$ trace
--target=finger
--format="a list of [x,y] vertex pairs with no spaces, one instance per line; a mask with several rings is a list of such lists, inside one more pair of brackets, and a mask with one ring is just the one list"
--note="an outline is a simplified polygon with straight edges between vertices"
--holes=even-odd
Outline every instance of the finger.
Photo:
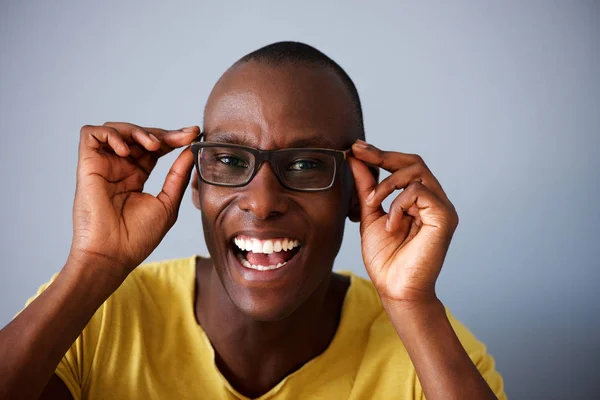
[[200,128],[197,126],[191,126],[189,127],[183,128],[176,130],[166,130],[158,128],[146,127],[144,129],[151,133],[159,139],[161,143],[161,147],[158,152],[160,157],[172,151],[173,149],[187,146],[197,138],[200,133]]
[[80,151],[83,152],[90,149],[96,151],[107,146],[113,150],[118,155],[122,157],[127,157],[130,153],[130,148],[118,132],[112,128],[108,127],[102,127],[86,125],[81,128],[80,135]]
[[135,143],[129,145],[130,149],[130,161],[138,168],[142,170],[145,174],[149,175],[156,165],[158,160],[157,152],[151,152],[147,150],[140,145]]
[[446,232],[455,228],[453,215],[455,210],[449,208],[432,192],[425,186],[419,182],[413,182],[392,202],[388,216],[388,221],[386,225],[386,230],[393,232],[400,228],[403,222],[403,217],[407,215],[413,218],[416,225],[420,228],[424,227],[431,228],[441,232]]
[[418,226],[414,223],[415,219],[407,214],[403,214],[401,218],[400,223],[392,232],[402,235],[400,237],[402,243],[409,241],[418,231]]
[[369,170],[365,163],[353,157],[349,157],[348,159],[351,170],[354,177],[355,185],[360,205],[361,213],[361,230],[365,229],[373,222],[385,214],[381,206],[380,205],[374,206],[367,204],[366,199],[376,186],[377,182]]
[[380,205],[390,194],[397,190],[405,189],[411,182],[420,182],[432,191],[438,197],[445,202],[450,202],[438,181],[424,164],[417,163],[396,171],[379,183],[369,196],[368,201],[369,205],[374,206]]
[[392,173],[400,169],[416,163],[424,163],[423,159],[419,156],[414,154],[410,154],[393,151],[383,151],[372,145],[358,139],[352,146],[352,151],[354,156],[362,161],[375,165]]
[[183,150],[172,165],[166,177],[161,191],[157,196],[167,211],[172,223],[176,220],[180,205],[187,186],[189,182],[194,162],[193,154],[188,147]]
[[118,131],[125,141],[131,143],[137,143],[149,151],[157,151],[160,147],[160,141],[152,134],[141,127],[134,124],[122,122],[107,122],[102,126],[110,127]]
[[143,145],[147,150],[156,151],[159,157],[169,153],[174,149],[189,145],[200,133],[200,129],[197,125],[176,130],[167,130],[159,128],[147,127],[138,126],[134,124],[122,122],[108,122],[103,125],[112,127],[116,129],[124,135],[125,140],[134,140]]

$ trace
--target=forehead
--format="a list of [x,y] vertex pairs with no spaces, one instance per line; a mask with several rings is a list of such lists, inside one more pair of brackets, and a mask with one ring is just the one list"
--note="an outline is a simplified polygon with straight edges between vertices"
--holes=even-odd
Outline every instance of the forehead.
[[317,141],[320,148],[327,143],[334,148],[347,148],[356,138],[357,123],[350,94],[340,79],[331,69],[323,67],[286,63],[275,66],[253,61],[236,65],[226,72],[213,89],[206,106],[204,120],[204,131],[208,140],[219,140],[226,136],[228,142],[234,136],[238,142],[258,147],[271,148],[283,148],[300,141],[310,145],[311,140]]

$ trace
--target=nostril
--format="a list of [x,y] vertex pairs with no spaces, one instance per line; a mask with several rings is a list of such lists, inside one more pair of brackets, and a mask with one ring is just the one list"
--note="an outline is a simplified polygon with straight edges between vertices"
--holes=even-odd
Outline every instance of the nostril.
[[261,169],[257,175],[248,185],[242,188],[237,206],[243,211],[251,212],[257,219],[269,219],[276,218],[284,214],[288,209],[289,198],[284,194],[286,190],[279,182],[272,170],[266,172]]

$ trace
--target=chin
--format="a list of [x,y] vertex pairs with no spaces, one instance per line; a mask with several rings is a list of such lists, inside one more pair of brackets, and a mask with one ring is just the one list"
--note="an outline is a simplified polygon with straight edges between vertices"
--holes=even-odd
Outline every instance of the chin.
[[[291,315],[306,301],[331,273],[331,268],[309,259],[306,247],[300,241],[290,242],[284,262],[270,265],[284,264],[270,269],[260,269],[249,267],[247,260],[260,260],[260,258],[249,254],[250,250],[242,250],[236,245],[231,246],[224,259],[217,269],[222,284],[232,302],[238,310],[249,318],[256,321],[271,322],[281,321]],[[257,251],[256,244],[253,250]]]
[[289,316],[303,303],[304,299],[298,298],[282,298],[274,294],[269,294],[257,293],[234,289],[235,293],[229,293],[231,300],[240,311],[249,318],[255,321],[268,322],[275,322],[283,320]]

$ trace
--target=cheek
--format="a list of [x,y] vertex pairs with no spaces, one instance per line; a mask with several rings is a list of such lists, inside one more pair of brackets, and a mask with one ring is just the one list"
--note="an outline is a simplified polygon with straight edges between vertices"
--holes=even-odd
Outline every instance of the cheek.
[[203,220],[205,218],[209,221],[215,221],[230,202],[231,194],[231,189],[202,183],[199,187],[198,192],[198,199],[203,216]]
[[306,209],[308,212],[314,228],[313,232],[315,245],[327,243],[327,247],[333,249],[336,255],[341,242],[348,210],[348,201],[343,194],[342,189],[334,187],[329,193],[319,198],[315,197],[307,205]]
[[224,215],[223,211],[229,203],[230,193],[226,193],[226,188],[209,185],[201,185],[198,192],[202,223],[206,245],[212,257],[217,257],[221,248],[218,244],[227,239],[222,236],[222,231],[219,227],[219,220]]

